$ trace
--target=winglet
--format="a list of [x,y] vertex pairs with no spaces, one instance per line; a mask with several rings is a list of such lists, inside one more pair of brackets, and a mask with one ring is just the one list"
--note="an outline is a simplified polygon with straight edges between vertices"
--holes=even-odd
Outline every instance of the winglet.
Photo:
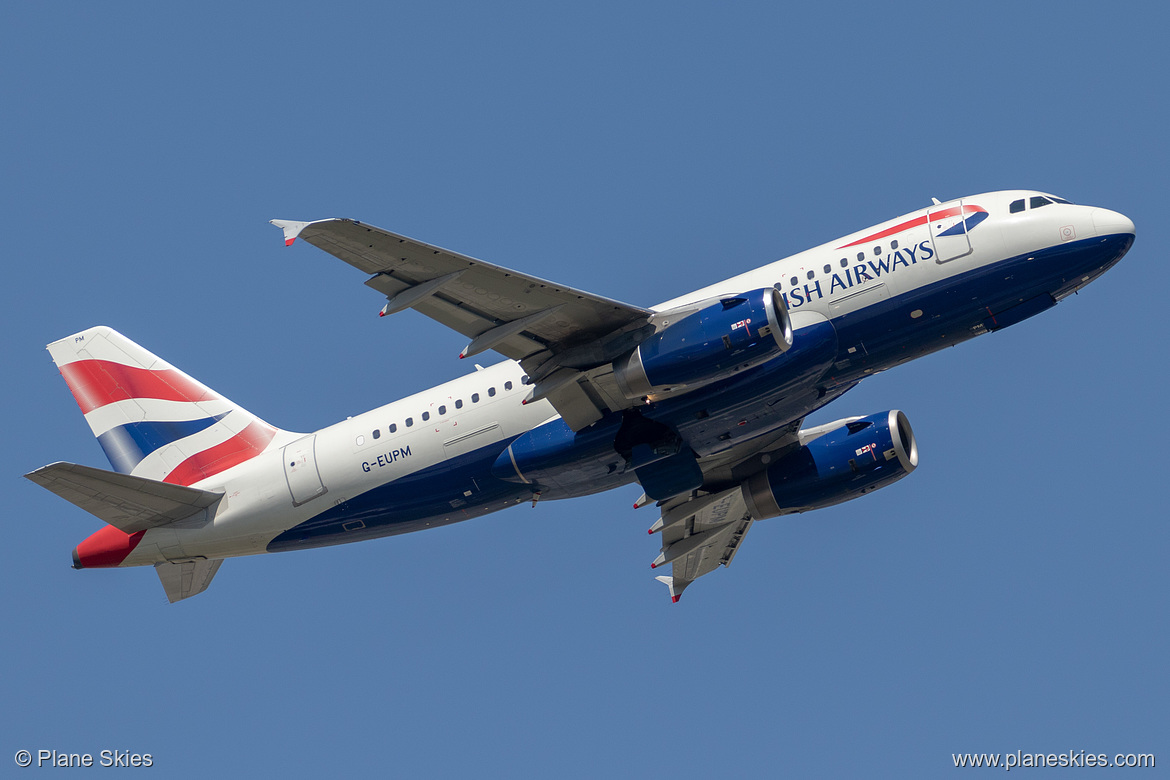
[[676,588],[673,577],[666,575],[662,575],[655,578],[663,583],[668,587],[671,597],[672,603],[678,603],[682,593],[686,586],[685,584],[681,587]]
[[300,233],[311,222],[306,222],[283,220],[274,219],[269,222],[283,230],[285,242],[285,246],[291,246]]

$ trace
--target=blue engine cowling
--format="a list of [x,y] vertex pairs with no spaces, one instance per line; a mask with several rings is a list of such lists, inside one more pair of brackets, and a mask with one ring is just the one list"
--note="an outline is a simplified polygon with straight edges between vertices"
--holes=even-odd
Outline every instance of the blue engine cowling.
[[[614,448],[614,442],[621,428],[623,418],[620,413],[612,413],[586,428],[575,432],[559,417],[524,433],[517,438],[498,456],[491,469],[492,476],[502,480],[529,485],[545,494],[545,498],[565,498],[586,495],[615,486],[613,474],[623,468],[623,458]],[[632,473],[625,481],[633,480]]]
[[669,325],[643,342],[633,352],[614,362],[614,375],[621,393],[632,400],[669,388],[684,386],[699,386],[723,379],[738,371],[756,366],[788,350],[793,344],[792,324],[782,295],[773,288],[763,288],[736,296],[724,298]]
[[827,507],[847,501],[891,484],[914,470],[919,462],[916,441],[907,417],[900,411],[892,410],[852,421],[817,438],[773,463],[766,469],[747,479],[742,485],[742,492],[750,514],[757,519]]

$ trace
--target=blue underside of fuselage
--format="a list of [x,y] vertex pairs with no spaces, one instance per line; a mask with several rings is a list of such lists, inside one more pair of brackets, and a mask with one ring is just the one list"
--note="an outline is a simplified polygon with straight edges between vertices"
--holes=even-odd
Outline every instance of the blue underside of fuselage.
[[[981,327],[989,318],[1043,294],[1059,297],[1087,283],[1109,269],[1126,254],[1135,237],[1130,233],[1071,242],[1001,261],[891,298],[833,320],[842,352],[827,382],[832,383],[855,383],[869,374],[946,347],[952,346],[982,333]],[[921,318],[911,317],[912,311],[923,311]],[[856,347],[858,351],[847,355],[848,347]]]
[[[772,390],[792,380],[792,376],[778,376],[768,363],[724,381],[643,408],[642,414],[680,431],[685,439],[699,409],[706,429],[725,424],[730,432],[744,430],[741,420],[754,417],[758,424],[744,435],[756,436],[801,418],[833,400],[865,376],[978,335],[987,318],[1040,295],[1060,296],[1105,272],[1125,254],[1135,237],[1124,234],[1078,241],[1015,257],[880,301],[855,312],[834,318],[839,352],[837,361],[819,376],[806,378],[800,391],[778,398]],[[266,548],[271,552],[332,545],[403,533],[450,524],[492,512],[531,498],[540,486],[497,479],[490,473],[494,463],[511,439],[445,461],[380,486],[325,511],[274,538]],[[617,471],[571,493],[578,495],[610,489],[633,481],[632,471]],[[919,318],[910,314],[921,309]]]
[[533,487],[504,481],[491,476],[491,465],[511,441],[507,440],[444,461],[377,487],[329,509],[274,538],[266,547],[269,552],[310,548],[399,534],[455,523],[511,506],[532,496]]

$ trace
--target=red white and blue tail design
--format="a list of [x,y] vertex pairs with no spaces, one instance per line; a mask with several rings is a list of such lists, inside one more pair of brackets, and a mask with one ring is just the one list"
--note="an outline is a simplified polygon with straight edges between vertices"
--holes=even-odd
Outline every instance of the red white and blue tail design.
[[190,486],[260,454],[272,445],[279,431],[107,326],[98,326],[55,342],[47,347],[115,471],[186,486]]

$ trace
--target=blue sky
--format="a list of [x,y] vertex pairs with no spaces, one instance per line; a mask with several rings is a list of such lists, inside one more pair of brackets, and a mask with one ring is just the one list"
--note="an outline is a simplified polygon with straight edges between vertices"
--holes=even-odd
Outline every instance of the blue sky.
[[[842,4],[594,4],[571,8],[519,3],[158,5],[11,6],[0,34],[5,283],[0,290],[6,372],[3,464],[9,487],[2,560],[0,766],[18,749],[149,751],[165,776],[392,772],[413,777],[775,776],[936,776],[949,770],[952,752],[1151,752],[1169,763],[1170,681],[1166,663],[1170,538],[1164,506],[1167,266],[1158,245],[1168,175],[1165,7],[1134,3]],[[152,570],[72,572],[68,554],[98,523],[19,476],[52,460],[107,464],[42,345],[93,324],[109,324],[279,427],[309,431],[463,373],[462,338],[411,312],[379,320],[380,299],[354,269],[306,245],[287,250],[267,220],[347,216],[621,300],[646,306],[941,199],[1022,186],[1125,212],[1139,226],[1135,249],[1104,278],[1043,316],[870,379],[817,419],[902,408],[918,434],[923,465],[895,487],[827,511],[758,523],[732,567],[703,579],[673,606],[647,566],[657,552],[634,486],[588,499],[521,507],[449,528],[351,546],[227,561],[207,594],[169,606]]]

